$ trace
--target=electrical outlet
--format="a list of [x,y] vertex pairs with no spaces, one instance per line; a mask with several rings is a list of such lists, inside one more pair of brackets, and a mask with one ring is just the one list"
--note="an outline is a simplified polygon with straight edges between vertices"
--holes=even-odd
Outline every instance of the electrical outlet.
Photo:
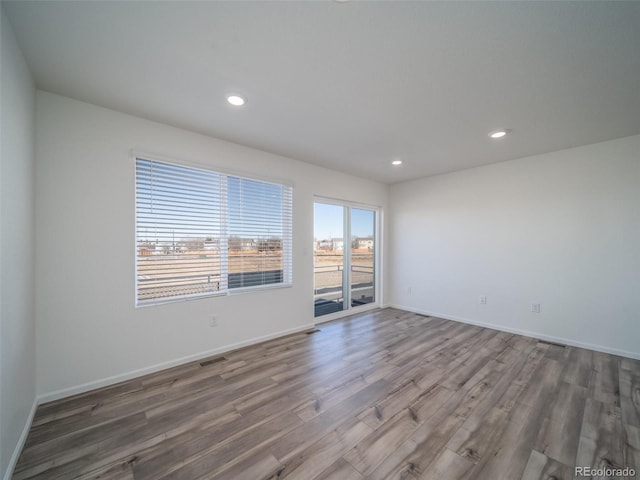
[[480,295],[479,298],[479,304],[484,305],[488,304],[487,303],[487,296],[485,295]]
[[412,288],[410,285],[407,289],[408,296],[409,294],[411,297],[412,293]]
[[213,315],[210,318],[209,322],[209,326],[212,327],[217,327],[218,325],[218,320],[217,316]]
[[540,313],[540,303],[531,303],[531,312],[536,313]]

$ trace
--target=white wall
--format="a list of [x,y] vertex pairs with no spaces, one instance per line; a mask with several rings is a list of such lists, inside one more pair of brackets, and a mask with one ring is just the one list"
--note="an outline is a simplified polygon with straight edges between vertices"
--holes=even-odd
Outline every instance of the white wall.
[[[390,190],[390,302],[398,307],[473,323],[487,324],[498,328],[640,358],[640,135],[394,185]],[[541,314],[530,313],[530,302],[541,302]],[[487,305],[478,305],[478,295],[487,295]]]
[[34,260],[35,249],[34,202],[34,150],[35,88],[28,68],[16,42],[12,29],[4,13],[0,13],[1,21],[1,65],[0,92],[1,112],[0,187],[0,406],[0,476],[8,473],[15,461],[35,400],[35,361]]
[[[313,194],[386,207],[388,188],[384,185],[116,112],[48,93],[38,92],[37,97],[37,246],[37,391],[50,398],[99,384],[103,380],[218,349],[264,337],[307,327],[313,324],[312,250],[313,244]],[[259,175],[294,181],[294,287],[204,299],[136,309],[134,303],[134,160],[129,156],[132,147],[166,156]],[[219,327],[208,327],[208,315],[219,315]]]

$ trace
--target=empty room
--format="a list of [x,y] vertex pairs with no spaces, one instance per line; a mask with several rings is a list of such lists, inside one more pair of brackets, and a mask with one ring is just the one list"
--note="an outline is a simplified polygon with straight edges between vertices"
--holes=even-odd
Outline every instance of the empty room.
[[463,2],[332,0],[290,1],[61,1],[1,0],[0,329],[0,477],[4,479],[184,480],[581,479],[640,479],[640,1]]

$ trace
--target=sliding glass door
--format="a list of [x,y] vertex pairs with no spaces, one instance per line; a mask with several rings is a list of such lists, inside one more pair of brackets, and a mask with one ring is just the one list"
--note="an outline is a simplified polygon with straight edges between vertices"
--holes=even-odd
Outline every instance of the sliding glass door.
[[377,209],[330,201],[317,200],[314,205],[314,313],[316,317],[359,308],[376,302],[377,226]]

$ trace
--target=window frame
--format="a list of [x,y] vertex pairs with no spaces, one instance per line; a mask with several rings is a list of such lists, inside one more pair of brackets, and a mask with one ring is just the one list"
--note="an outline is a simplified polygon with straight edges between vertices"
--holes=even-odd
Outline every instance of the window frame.
[[[134,295],[134,303],[136,308],[141,308],[171,303],[182,302],[206,298],[244,294],[258,291],[293,287],[293,208],[294,186],[291,181],[240,172],[217,167],[213,165],[180,160],[160,155],[152,154],[132,149],[131,154],[134,172],[134,277],[135,284]],[[182,168],[205,171],[222,176],[226,186],[230,177],[275,185],[282,188],[283,194],[281,205],[283,210],[282,229],[282,282],[229,288],[229,259],[228,242],[230,235],[228,230],[230,222],[228,217],[229,205],[228,186],[221,198],[220,211],[221,222],[219,246],[220,252],[220,269],[221,285],[225,286],[218,291],[204,292],[146,299],[139,299],[139,256],[138,247],[141,240],[138,235],[139,214],[138,205],[138,177],[137,166],[138,160],[170,165]]]

